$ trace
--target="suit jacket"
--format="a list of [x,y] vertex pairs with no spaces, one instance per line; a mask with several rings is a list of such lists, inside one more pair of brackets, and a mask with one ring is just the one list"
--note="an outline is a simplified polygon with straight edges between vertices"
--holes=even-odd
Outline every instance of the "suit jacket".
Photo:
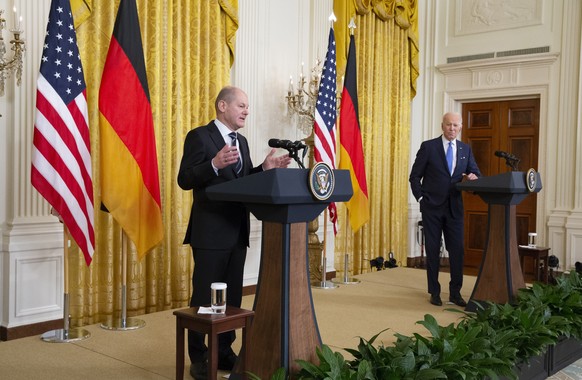
[[481,176],[470,146],[458,140],[456,141],[457,153],[456,166],[452,176],[449,171],[441,137],[429,140],[422,143],[412,167],[409,179],[412,192],[418,201],[421,196],[420,207],[422,213],[441,206],[449,199],[451,211],[454,217],[463,217],[462,193],[454,186],[463,179],[463,174],[472,173]]
[[[229,249],[235,246],[240,238],[248,247],[249,243],[250,220],[249,213],[243,204],[235,202],[213,201],[208,198],[206,192],[207,187],[236,179],[237,175],[234,168],[234,164],[218,171],[217,176],[210,161],[226,144],[216,124],[212,121],[208,125],[195,128],[188,133],[185,140],[183,154],[178,175],[178,185],[185,190],[193,190],[193,202],[188,227],[183,244],[190,244],[193,248],[208,249]],[[239,177],[262,171],[262,166],[254,167],[251,160],[249,146],[245,137],[238,133],[239,150],[243,160],[243,167]]]

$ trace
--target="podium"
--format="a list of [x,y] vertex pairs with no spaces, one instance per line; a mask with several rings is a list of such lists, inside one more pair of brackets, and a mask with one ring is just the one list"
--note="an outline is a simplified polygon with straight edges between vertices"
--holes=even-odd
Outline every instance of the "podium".
[[514,303],[519,288],[525,288],[525,283],[519,259],[516,226],[516,206],[520,203],[531,193],[540,191],[542,187],[540,175],[531,169],[527,173],[514,171],[470,181],[461,182],[456,185],[459,190],[473,192],[480,196],[488,205],[488,216],[487,239],[477,280],[470,299],[465,310],[474,312],[477,308],[477,304],[482,304],[488,301],[502,304],[507,303]]
[[[248,333],[251,346],[244,350],[249,356],[246,360],[247,366],[244,370],[263,378],[270,378],[278,368],[285,368],[287,375],[299,372],[299,366],[294,362],[299,359],[317,363],[316,349],[321,343],[311,293],[307,244],[307,223],[317,217],[332,202],[341,202],[349,200],[353,193],[348,170],[333,170],[335,183],[331,196],[324,201],[316,199],[310,192],[310,170],[293,168],[269,170],[210,187],[205,191],[211,200],[231,201],[244,203],[251,213],[262,222],[262,238],[259,276],[253,309],[255,313],[252,325]],[[239,368],[244,359],[239,357],[230,379],[244,379],[247,375]]]

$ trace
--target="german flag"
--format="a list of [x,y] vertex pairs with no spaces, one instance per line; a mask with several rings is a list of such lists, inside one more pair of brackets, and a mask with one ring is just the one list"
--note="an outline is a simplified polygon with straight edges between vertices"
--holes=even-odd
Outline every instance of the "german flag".
[[369,220],[369,203],[366,177],[361,133],[358,115],[357,78],[355,43],[353,34],[350,41],[344,85],[341,100],[339,128],[340,142],[340,151],[339,168],[349,170],[350,174],[353,191],[353,197],[345,204],[348,210],[350,222],[353,231],[356,232]]
[[135,0],[121,0],[103,72],[99,96],[100,126],[100,171],[102,203],[134,243],[140,258],[161,241],[163,236],[163,231],[157,157],[152,115],[137,8]]

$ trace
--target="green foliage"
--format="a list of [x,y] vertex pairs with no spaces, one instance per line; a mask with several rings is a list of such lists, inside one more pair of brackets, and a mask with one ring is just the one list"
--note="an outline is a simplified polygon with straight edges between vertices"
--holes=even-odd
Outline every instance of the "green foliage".
[[[531,288],[520,289],[517,305],[488,303],[479,307],[475,313],[469,313],[454,309],[449,310],[462,313],[462,317],[456,325],[440,326],[432,315],[428,314],[419,322],[429,333],[425,335],[415,334],[410,337],[395,333],[396,341],[392,346],[374,345],[375,341],[384,330],[367,340],[361,338],[357,347],[344,349],[354,357],[350,361],[325,345],[317,349],[318,365],[303,360],[297,361],[301,369],[297,375],[297,379],[330,380],[413,380],[436,379],[466,380],[471,379],[497,379],[501,376],[517,380],[514,368],[521,363],[527,363],[530,358],[544,353],[548,346],[556,344],[562,336],[582,339],[582,276],[577,272],[557,278],[557,285],[534,284]],[[285,380],[285,370],[279,370],[271,380]]]
[[562,325],[563,330],[561,334],[568,337],[572,336],[578,339],[582,339],[582,276],[576,272],[572,272],[569,276],[561,276],[557,278],[557,285],[548,285],[535,283],[531,288],[524,289],[520,289],[518,297],[520,304],[527,304],[536,305],[549,315],[563,318]]

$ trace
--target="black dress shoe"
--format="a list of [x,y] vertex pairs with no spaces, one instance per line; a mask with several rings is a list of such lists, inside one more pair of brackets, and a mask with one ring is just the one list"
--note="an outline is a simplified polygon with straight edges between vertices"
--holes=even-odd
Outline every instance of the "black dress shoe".
[[430,299],[430,303],[437,306],[442,306],[442,301],[439,295],[431,295]]
[[449,297],[449,301],[453,303],[458,306],[463,307],[467,306],[467,304],[463,298],[459,295],[460,296],[453,297]]
[[218,365],[218,369],[222,370],[231,371],[233,369],[238,357],[237,356],[234,352],[232,352],[222,356],[219,355]]
[[200,362],[195,362],[191,364],[190,369],[190,375],[196,380],[207,380],[208,376],[208,366],[207,361],[204,361]]

